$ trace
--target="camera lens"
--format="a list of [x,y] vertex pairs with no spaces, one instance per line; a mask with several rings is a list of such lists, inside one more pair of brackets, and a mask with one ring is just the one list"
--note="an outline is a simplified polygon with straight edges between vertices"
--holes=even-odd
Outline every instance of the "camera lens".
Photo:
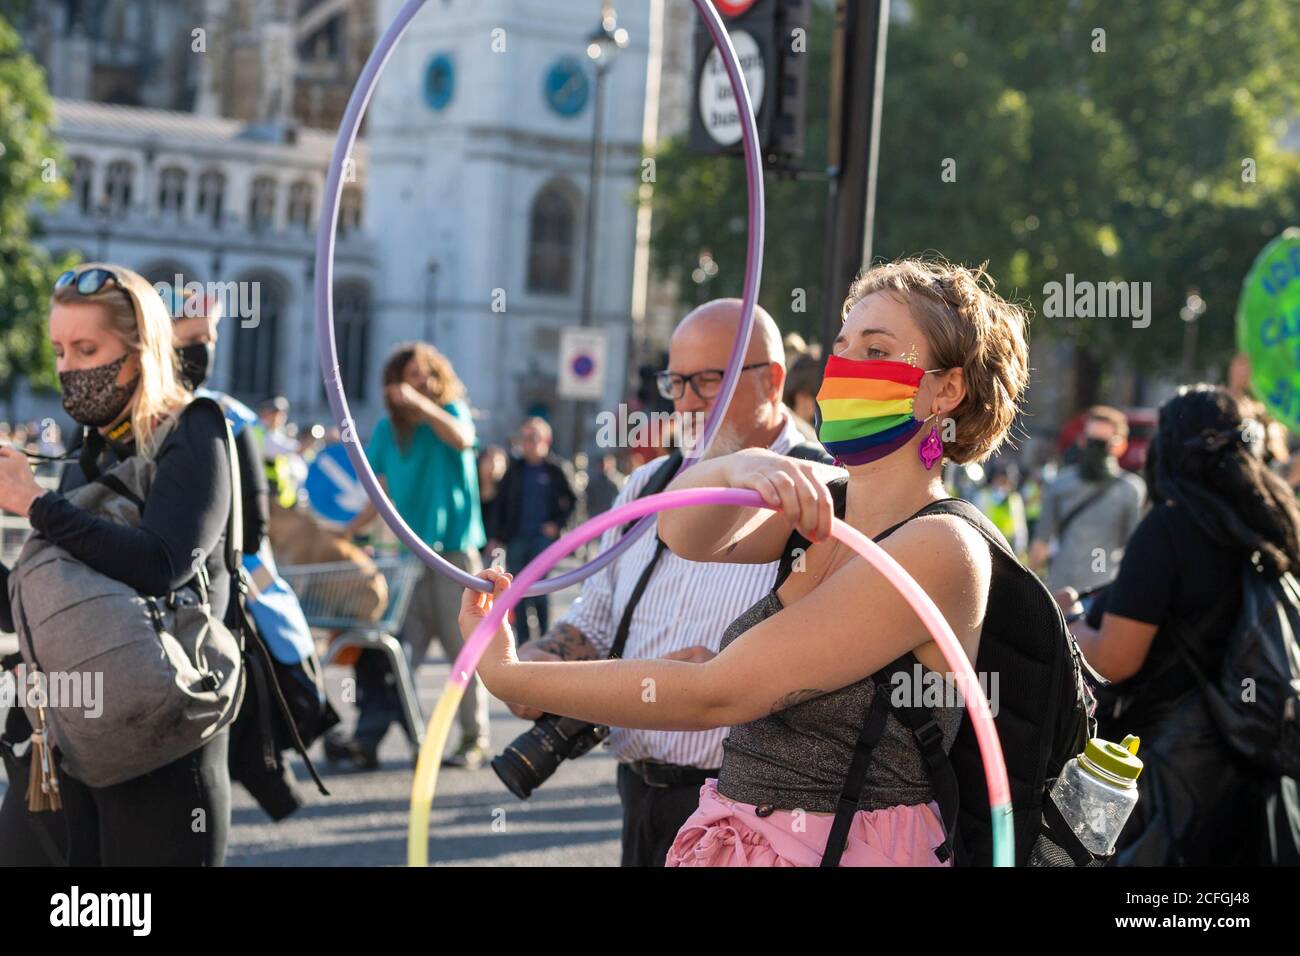
[[581,756],[609,734],[608,728],[569,718],[544,715],[529,731],[515,739],[502,753],[491,761],[491,766],[508,789],[520,799],[527,799],[535,789],[547,780],[565,759]]

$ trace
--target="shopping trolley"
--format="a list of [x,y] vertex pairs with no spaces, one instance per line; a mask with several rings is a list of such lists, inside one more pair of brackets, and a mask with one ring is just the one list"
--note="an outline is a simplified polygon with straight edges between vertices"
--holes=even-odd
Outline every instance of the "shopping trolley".
[[295,592],[310,627],[317,631],[338,632],[331,642],[322,663],[327,666],[335,661],[344,650],[355,648],[379,650],[387,657],[394,675],[406,725],[416,750],[424,741],[424,721],[406,652],[396,636],[400,631],[414,587],[424,567],[417,559],[397,555],[372,558],[373,567],[382,575],[387,587],[387,604],[379,620],[363,620],[347,614],[374,597],[373,573],[367,566],[348,561],[279,567],[279,573]]

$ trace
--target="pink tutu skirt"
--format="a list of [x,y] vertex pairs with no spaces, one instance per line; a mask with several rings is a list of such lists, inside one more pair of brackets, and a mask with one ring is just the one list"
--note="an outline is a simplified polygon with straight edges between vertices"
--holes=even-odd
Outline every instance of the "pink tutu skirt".
[[[666,859],[666,866],[715,867],[818,867],[834,820],[831,815],[778,810],[765,817],[757,816],[755,806],[733,801],[718,793],[715,779],[708,779],[700,790],[700,805],[679,831]],[[936,859],[933,849],[943,842],[944,832],[937,803],[925,805],[901,805],[879,810],[857,812],[850,827],[840,867],[948,866]]]

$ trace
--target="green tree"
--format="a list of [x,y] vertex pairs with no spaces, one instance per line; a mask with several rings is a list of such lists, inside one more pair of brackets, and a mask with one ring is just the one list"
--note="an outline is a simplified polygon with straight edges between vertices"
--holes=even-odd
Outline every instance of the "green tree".
[[[729,155],[701,156],[690,152],[683,137],[666,143],[657,154],[653,206],[652,260],[658,275],[677,282],[684,308],[722,296],[740,296],[743,285],[748,224],[744,165],[741,159]],[[822,306],[822,247],[825,239],[826,187],[824,179],[769,172],[765,177],[766,244],[759,301],[771,312],[783,330],[814,334],[819,324]],[[832,13],[825,3],[814,4],[805,57],[809,57],[806,124],[806,151],[799,168],[819,174],[825,169]],[[717,265],[717,274],[700,283],[692,276],[706,250]]]
[[[1280,146],[1286,120],[1300,108],[1300,7],[1291,0],[1140,0],[1075,0],[1069,4],[1024,0],[912,0],[890,24],[874,249],[878,258],[934,251],[968,264],[985,262],[1001,288],[1035,308],[1034,334],[1075,343],[1084,368],[1081,384],[1098,389],[1102,371],[1119,352],[1147,371],[1171,370],[1182,364],[1185,327],[1177,313],[1192,290],[1205,299],[1193,359],[1198,365],[1230,354],[1236,298],[1251,260],[1269,239],[1300,217],[1300,158]],[[743,271],[743,174],[736,159],[691,157],[675,143],[660,154],[653,252],[659,273],[680,280],[689,302],[689,273],[700,247],[710,247],[721,268],[707,290],[736,294]],[[770,183],[763,300],[786,328],[817,328],[820,293],[801,323],[780,313],[780,296],[797,287],[816,289],[822,277],[825,186],[814,182]],[[1044,286],[1069,274],[1083,281],[1151,282],[1151,325],[1139,330],[1126,320],[1043,316]],[[809,163],[815,167],[824,142],[830,24],[819,6],[810,36]]]
[[[1120,352],[1148,370],[1171,370],[1182,364],[1185,328],[1178,311],[1194,290],[1206,301],[1192,362],[1199,364],[1230,355],[1236,299],[1251,258],[1295,217],[1300,193],[1300,158],[1279,147],[1284,123],[1300,102],[1300,75],[1286,67],[1300,54],[1300,9],[1290,0],[1144,0],[1140,4],[1100,0],[1048,5],[1029,0],[912,0],[910,20],[891,28],[882,141],[877,251],[883,257],[934,249],[960,262],[989,261],[993,276],[1036,308],[1034,333],[1074,342],[1084,370],[1099,373]],[[1064,281],[1067,272],[1084,281],[1151,282],[1151,325],[1140,329],[1125,320],[1044,315],[1044,285]],[[1084,374],[1081,401],[1102,384],[1101,375]],[[939,174],[945,158],[956,162],[956,182],[944,182]]]
[[43,71],[23,49],[20,38],[8,22],[0,18],[0,397],[8,402],[18,381],[25,377],[36,388],[49,388],[55,385],[53,357],[44,325],[53,279],[65,264],[52,262],[48,253],[34,242],[33,206],[40,203],[51,206],[66,197],[67,189],[62,175],[63,159],[50,134],[52,107]]

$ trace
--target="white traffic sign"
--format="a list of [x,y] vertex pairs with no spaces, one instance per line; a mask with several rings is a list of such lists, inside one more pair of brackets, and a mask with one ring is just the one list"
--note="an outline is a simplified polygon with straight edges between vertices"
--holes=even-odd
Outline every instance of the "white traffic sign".
[[[699,95],[698,107],[704,128],[715,141],[723,145],[733,145],[741,140],[742,130],[739,111],[721,55],[715,46],[710,52],[704,64],[698,85]],[[730,34],[749,92],[755,115],[760,112],[763,100],[766,69],[758,43],[750,33],[737,29]]]
[[578,326],[561,329],[558,383],[558,394],[563,398],[586,400],[600,400],[604,395],[608,348],[608,337],[605,330]]

